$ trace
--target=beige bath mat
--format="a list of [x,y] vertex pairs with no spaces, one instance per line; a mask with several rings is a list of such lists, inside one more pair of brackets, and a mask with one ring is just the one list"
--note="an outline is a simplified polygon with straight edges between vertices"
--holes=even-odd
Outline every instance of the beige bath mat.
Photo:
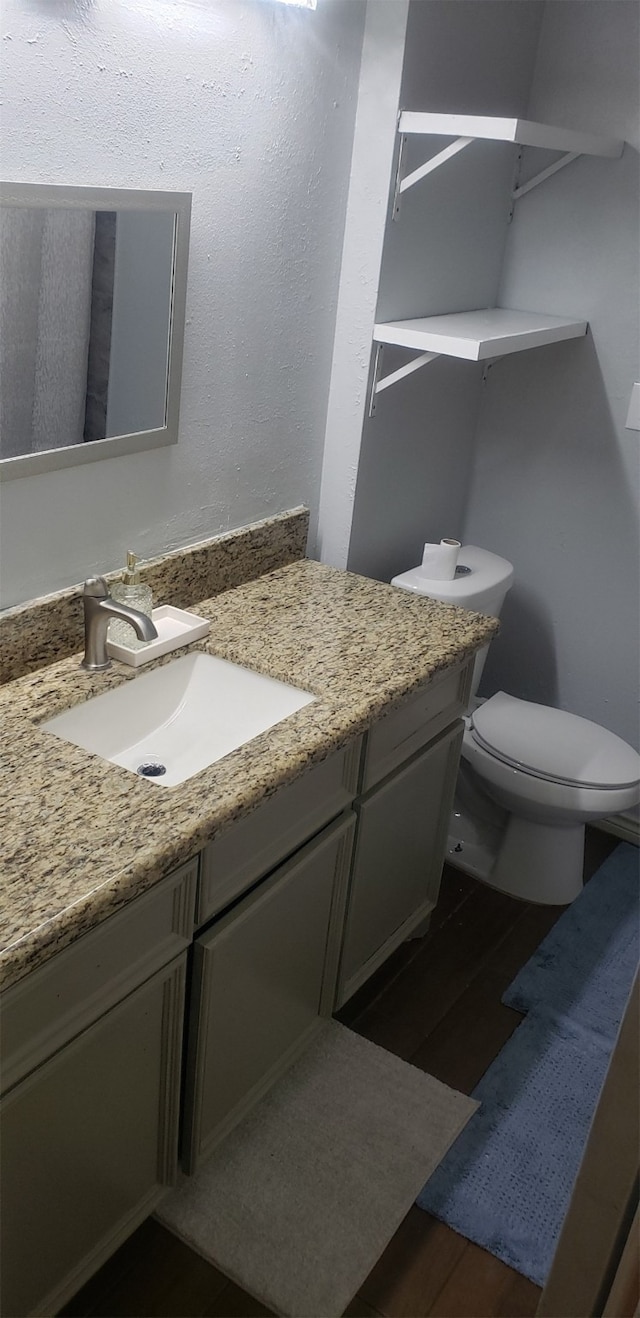
[[425,1182],[479,1105],[333,1021],[327,1021],[306,1053],[229,1136],[195,1177],[186,1179],[162,1204],[156,1215],[165,1226],[268,1307],[287,1318],[339,1318],[391,1238]]

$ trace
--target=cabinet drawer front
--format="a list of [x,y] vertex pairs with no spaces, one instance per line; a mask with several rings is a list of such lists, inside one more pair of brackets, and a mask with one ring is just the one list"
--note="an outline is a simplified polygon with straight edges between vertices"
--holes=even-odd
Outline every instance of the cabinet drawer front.
[[243,819],[233,825],[203,850],[197,916],[198,925],[204,924],[259,878],[265,874],[350,804],[356,795],[362,740],[358,738],[347,746],[307,772]]
[[357,833],[341,963],[338,1001],[340,1005],[368,975],[363,970],[369,962],[381,963],[380,950],[393,943],[396,933],[406,927],[417,913],[427,914],[437,903],[445,841],[464,725],[458,723],[403,769],[370,795],[359,808]]
[[396,767],[409,758],[463,713],[468,701],[473,663],[472,659],[463,666],[448,672],[440,679],[436,679],[409,700],[383,718],[372,728],[367,737],[362,792],[366,791],[381,780]]
[[2,1102],[2,1197],[1,1270],[3,1315],[53,1314],[104,1258],[111,1241],[151,1211],[163,1193],[163,1186],[176,1180],[180,1068],[186,957],[181,955],[25,1079]]
[[190,1171],[251,1107],[288,1064],[297,1049],[315,1027],[322,1008],[325,976],[335,976],[335,962],[330,944],[334,910],[341,906],[351,853],[355,818],[350,812],[311,841],[209,931],[195,941],[186,1089],[185,1156]]
[[197,857],[88,933],[4,993],[0,1002],[2,1087],[4,1092],[138,985],[190,944],[193,934],[198,861]]

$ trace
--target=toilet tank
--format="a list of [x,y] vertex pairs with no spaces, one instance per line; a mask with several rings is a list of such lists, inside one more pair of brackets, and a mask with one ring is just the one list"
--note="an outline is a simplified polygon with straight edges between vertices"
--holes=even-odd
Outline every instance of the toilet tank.
[[[514,569],[509,561],[477,546],[463,545],[459,552],[455,579],[443,581],[430,579],[423,574],[423,569],[419,566],[393,578],[391,584],[411,592],[498,618],[507,593],[513,581]],[[473,674],[471,698],[475,698],[489,647],[488,644],[477,653]]]

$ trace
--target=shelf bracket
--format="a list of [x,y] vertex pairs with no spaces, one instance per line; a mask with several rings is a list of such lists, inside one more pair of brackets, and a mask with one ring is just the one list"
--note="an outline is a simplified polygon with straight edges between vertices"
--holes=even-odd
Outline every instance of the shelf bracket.
[[401,194],[413,186],[475,140],[468,137],[459,137],[445,148],[409,174],[403,177],[402,170],[407,140],[407,136],[402,134],[394,190],[394,198],[392,215],[394,219],[398,216],[400,208],[400,200]]
[[382,365],[384,344],[378,343],[376,347],[376,351],[369,407],[369,418],[375,414],[376,406],[376,397],[378,393],[404,378],[441,355],[434,352],[425,352],[383,378],[379,378]]
[[488,381],[488,372],[496,365],[498,361],[503,360],[500,358],[490,358],[483,361],[482,380],[483,385],[486,385]]
[[512,199],[516,201],[539,184],[580,156],[581,152],[569,152],[562,156],[552,164],[523,184],[515,187],[512,192]]

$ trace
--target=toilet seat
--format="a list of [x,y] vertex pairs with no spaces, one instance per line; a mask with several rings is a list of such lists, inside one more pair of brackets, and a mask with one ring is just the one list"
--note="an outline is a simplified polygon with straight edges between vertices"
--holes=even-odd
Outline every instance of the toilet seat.
[[640,759],[634,749],[615,735],[595,723],[564,711],[526,701],[498,692],[475,711],[470,720],[469,731],[474,741],[485,752],[518,771],[548,782],[604,791],[630,788],[637,785],[640,777]]

